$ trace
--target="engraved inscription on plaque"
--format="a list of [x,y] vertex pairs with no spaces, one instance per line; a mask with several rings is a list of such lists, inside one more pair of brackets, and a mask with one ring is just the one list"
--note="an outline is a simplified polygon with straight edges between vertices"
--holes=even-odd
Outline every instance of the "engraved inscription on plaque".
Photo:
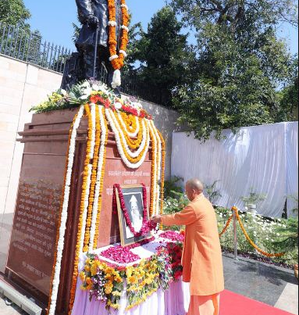
[[24,280],[42,292],[48,295],[54,257],[54,250],[56,238],[56,226],[59,213],[61,194],[61,186],[57,185],[41,180],[32,185],[32,183],[20,182],[18,196],[16,211],[14,221],[9,257],[7,267]]

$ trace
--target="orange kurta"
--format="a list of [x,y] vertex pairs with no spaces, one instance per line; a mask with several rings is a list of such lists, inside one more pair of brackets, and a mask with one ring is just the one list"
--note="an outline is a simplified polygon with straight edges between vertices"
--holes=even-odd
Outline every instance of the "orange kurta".
[[193,295],[203,296],[216,294],[224,290],[224,282],[222,256],[215,212],[212,205],[209,200],[205,198],[202,193],[186,206],[181,212],[171,215],[162,215],[162,224],[166,226],[173,225],[186,225],[184,246],[182,259],[183,271],[183,281],[190,282],[190,294]]

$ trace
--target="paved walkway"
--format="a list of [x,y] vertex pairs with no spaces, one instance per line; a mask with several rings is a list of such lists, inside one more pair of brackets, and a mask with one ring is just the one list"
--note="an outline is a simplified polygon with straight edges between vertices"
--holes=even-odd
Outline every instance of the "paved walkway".
[[[284,310],[292,314],[298,314],[298,281],[291,270],[273,266],[240,257],[239,260],[234,260],[232,255],[225,254],[223,258],[225,277],[225,285],[226,289]],[[1,315],[12,315],[27,314],[17,307],[12,305],[10,306],[6,305],[4,300],[0,297],[0,311]],[[254,315],[268,315],[266,314],[251,314]]]

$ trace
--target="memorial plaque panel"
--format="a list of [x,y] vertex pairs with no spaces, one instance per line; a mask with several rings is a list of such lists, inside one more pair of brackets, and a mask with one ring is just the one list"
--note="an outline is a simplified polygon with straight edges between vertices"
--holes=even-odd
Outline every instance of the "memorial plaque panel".
[[15,217],[11,239],[10,251],[7,266],[11,270],[24,280],[46,295],[49,295],[50,281],[54,256],[53,257],[56,235],[56,228],[57,216],[59,212],[61,191],[61,185],[57,185],[39,179],[36,183],[20,182]]

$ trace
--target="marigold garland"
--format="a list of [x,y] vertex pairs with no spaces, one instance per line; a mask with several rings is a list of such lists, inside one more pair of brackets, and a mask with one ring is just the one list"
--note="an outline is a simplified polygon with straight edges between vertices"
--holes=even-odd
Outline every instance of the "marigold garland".
[[151,127],[149,129],[151,141],[152,141],[152,154],[151,173],[151,185],[150,189],[151,193],[150,202],[150,207],[149,211],[150,217],[152,217],[154,213],[154,209],[156,194],[156,176],[157,160],[156,162],[157,151],[156,140]]
[[152,170],[153,192],[153,197],[152,214],[156,215],[159,214],[159,210],[160,190],[159,182],[161,179],[161,162],[162,158],[161,156],[162,146],[160,138],[157,132],[157,130],[152,120],[149,123],[151,134],[151,139],[153,143],[153,151],[155,151],[155,155],[154,153],[152,160],[153,165]]
[[108,40],[110,56],[110,60],[112,65],[115,70],[123,68],[126,51],[128,40],[128,36],[129,16],[128,11],[125,0],[121,0],[122,26],[121,24],[120,47],[118,53],[117,50],[116,27],[116,15],[115,0],[108,0],[109,26],[109,38]]
[[148,128],[146,128],[146,135],[145,142],[146,144],[143,149],[140,153],[136,151],[139,155],[136,157],[132,157],[133,153],[129,154],[129,150],[126,149],[124,141],[123,136],[122,130],[118,129],[118,127],[113,118],[114,117],[107,108],[106,111],[106,116],[114,133],[116,142],[118,148],[118,152],[119,152],[124,162],[128,167],[133,168],[137,168],[142,164],[145,159],[146,155],[148,151],[149,143],[149,139]]
[[157,174],[156,181],[156,200],[154,208],[156,209],[155,215],[159,214],[159,205],[161,189],[160,184],[159,184],[161,180],[161,171],[162,151],[162,147],[161,140],[159,136],[156,128],[153,121],[149,122],[152,126],[153,132],[156,138],[157,144],[157,161],[156,170]]
[[88,119],[88,135],[86,149],[86,155],[84,164],[83,179],[81,197],[80,211],[78,227],[77,240],[75,251],[74,266],[72,278],[72,282],[70,294],[69,311],[70,315],[73,306],[75,295],[78,272],[79,255],[81,254],[82,248],[81,240],[83,232],[83,226],[85,226],[84,218],[84,214],[86,205],[86,197],[88,189],[88,184],[90,168],[90,155],[93,148],[91,148],[92,138],[92,120],[90,111],[90,107],[87,103],[84,107],[86,115]]
[[74,158],[77,130],[79,126],[83,113],[84,108],[80,107],[79,111],[75,116],[69,131],[68,148],[66,158],[66,166],[64,180],[64,184],[62,194],[61,202],[60,213],[58,221],[58,227],[56,237],[55,245],[54,260],[51,278],[51,283],[49,295],[48,309],[47,314],[51,315],[55,314],[56,307],[56,303],[58,291],[60,274],[61,263],[63,251],[65,228],[67,217],[67,209],[70,192],[70,188]]
[[236,217],[245,236],[247,240],[251,245],[253,247],[259,252],[263,255],[267,257],[280,257],[284,255],[285,253],[286,252],[276,253],[271,254],[266,252],[261,249],[253,242],[249,236],[246,231],[239,215],[238,210],[236,207],[232,207],[232,210],[235,212],[236,216]]
[[99,157],[100,141],[101,129],[99,121],[99,108],[100,107],[96,106],[95,111],[95,123],[96,127],[95,136],[95,145],[93,159],[92,169],[90,194],[89,195],[88,209],[86,226],[85,230],[84,245],[83,250],[84,252],[88,251],[89,246],[91,222],[92,220],[92,213],[95,194],[96,183],[97,175],[97,170]]
[[[146,153],[148,150],[149,143],[148,132],[148,121],[144,119],[141,122],[142,127],[141,129],[142,133],[141,136],[141,140],[142,142],[138,148],[134,148],[133,150],[130,150],[130,146],[128,145],[126,137],[126,133],[118,122],[116,118],[113,113],[113,111],[111,114],[111,111],[106,111],[109,122],[113,131],[114,131],[116,140],[118,147],[121,145],[122,147],[120,154],[122,153],[128,155],[133,160],[128,159],[128,161],[133,164],[136,163],[145,158]],[[133,159],[136,159],[134,163]]]
[[232,219],[233,219],[233,215],[231,215],[226,223],[226,224],[221,233],[219,233],[219,237],[220,237],[225,233],[228,228],[230,224]]
[[141,118],[140,117],[129,113],[123,112],[118,112],[118,115],[122,124],[125,129],[127,133],[130,137],[136,137],[139,131],[140,123],[140,119],[137,118],[137,117]]
[[163,213],[164,195],[164,187],[165,169],[165,162],[166,148],[164,139],[160,131],[157,129],[158,134],[160,138],[162,146],[162,154],[161,171],[161,179],[160,183],[161,187],[161,194],[160,198],[161,200],[160,211],[161,215]]
[[97,206],[97,214],[95,226],[95,232],[94,239],[90,241],[90,246],[93,246],[93,250],[97,248],[97,244],[99,233],[99,227],[101,211],[102,200],[103,184],[105,172],[106,158],[106,150],[108,139],[108,124],[106,119],[105,118],[105,111],[104,107],[102,107],[100,113],[100,121],[102,128],[103,139],[101,139],[101,147],[100,154],[102,150],[102,166],[98,168],[98,173],[100,174],[99,185],[98,201]]
[[[120,127],[125,137],[127,145],[129,146],[129,148],[134,150],[138,149],[143,139],[143,132],[142,123],[140,123],[140,132],[138,132],[137,137],[137,139],[131,138],[127,131],[127,130],[124,125],[128,123],[127,122],[123,122],[121,118],[119,117],[118,113],[113,113],[115,118],[118,123],[119,129]],[[132,117],[134,116],[130,114],[126,116],[132,116]],[[135,117],[138,119],[141,119],[139,118]]]

